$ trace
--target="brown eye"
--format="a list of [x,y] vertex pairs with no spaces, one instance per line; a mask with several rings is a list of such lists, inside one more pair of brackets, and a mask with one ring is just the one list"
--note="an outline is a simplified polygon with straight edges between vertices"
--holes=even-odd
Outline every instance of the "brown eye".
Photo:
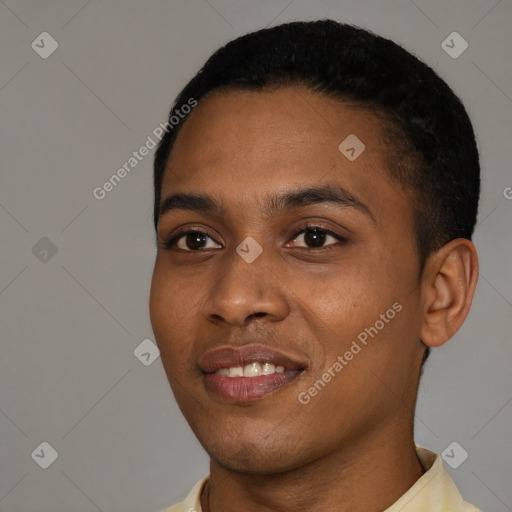
[[308,246],[319,247],[323,246],[326,238],[327,233],[315,229],[307,230],[304,235],[304,241]]
[[184,236],[185,245],[188,249],[195,250],[203,249],[206,244],[208,238],[206,234],[199,232],[193,232],[188,234]]
[[[184,251],[193,252],[198,252],[207,249],[218,248],[218,244],[206,233],[201,231],[195,230],[197,231],[191,231],[183,232],[175,236],[164,244],[167,249],[172,249],[177,248]],[[210,244],[213,242],[213,246]]]
[[[300,232],[296,234],[293,243],[293,247],[320,248],[342,242],[346,242],[346,239],[327,230],[317,227],[312,226],[301,230]],[[333,242],[325,244],[330,238]]]

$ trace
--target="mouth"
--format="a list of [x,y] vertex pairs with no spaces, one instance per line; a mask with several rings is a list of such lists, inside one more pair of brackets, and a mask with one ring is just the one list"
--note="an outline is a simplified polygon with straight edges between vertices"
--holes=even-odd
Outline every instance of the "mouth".
[[199,363],[207,391],[224,401],[243,403],[259,400],[282,389],[298,379],[307,366],[305,364],[283,353],[262,345],[248,345],[241,347],[223,347],[204,354]]

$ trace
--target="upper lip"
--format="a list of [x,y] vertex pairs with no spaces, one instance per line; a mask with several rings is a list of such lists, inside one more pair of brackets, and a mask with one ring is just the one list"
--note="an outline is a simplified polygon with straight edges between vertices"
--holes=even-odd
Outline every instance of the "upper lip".
[[267,362],[278,366],[282,366],[287,370],[301,370],[305,368],[305,364],[299,361],[293,357],[275,349],[259,344],[252,344],[239,347],[227,346],[217,348],[209,351],[202,355],[199,360],[199,366],[204,373],[212,373],[222,368],[239,367],[255,362],[263,363]]

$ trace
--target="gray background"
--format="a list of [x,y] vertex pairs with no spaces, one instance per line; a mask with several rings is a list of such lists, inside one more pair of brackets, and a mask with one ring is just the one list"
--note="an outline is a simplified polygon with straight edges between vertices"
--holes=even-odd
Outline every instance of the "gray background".
[[[207,458],[177,409],[159,358],[146,367],[133,353],[144,338],[153,339],[148,312],[148,296],[155,251],[152,223],[152,155],[147,156],[101,202],[91,193],[121,167],[165,118],[174,96],[210,54],[222,44],[248,31],[293,20],[329,17],[361,25],[398,42],[430,64],[459,94],[473,119],[481,154],[483,190],[475,241],[481,258],[481,275],[472,312],[461,331],[445,346],[434,351],[427,365],[419,393],[416,427],[416,442],[440,453],[455,440],[470,454],[467,460],[451,473],[468,500],[491,512],[512,511],[510,430],[511,424],[511,218],[512,198],[511,154],[512,72],[510,56],[512,5],[508,0],[437,0],[257,1],[213,0],[169,1],[5,0],[0,3],[2,56],[0,86],[1,115],[0,256],[0,510],[4,512],[158,511],[181,498],[208,471]],[[440,45],[452,31],[458,31],[470,46],[457,60],[449,56]],[[43,60],[30,45],[45,30],[58,42],[58,50]],[[45,440],[59,453],[50,468],[42,469],[30,455]]]

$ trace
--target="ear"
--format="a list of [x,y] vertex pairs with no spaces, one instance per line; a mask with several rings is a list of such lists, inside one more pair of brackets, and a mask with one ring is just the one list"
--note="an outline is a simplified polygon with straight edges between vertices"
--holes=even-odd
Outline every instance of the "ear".
[[427,347],[437,347],[445,343],[456,333],[469,313],[476,287],[479,273],[478,256],[474,245],[470,240],[459,238],[449,242],[429,257],[425,265],[422,280],[422,301],[424,312],[421,333],[421,340]]

